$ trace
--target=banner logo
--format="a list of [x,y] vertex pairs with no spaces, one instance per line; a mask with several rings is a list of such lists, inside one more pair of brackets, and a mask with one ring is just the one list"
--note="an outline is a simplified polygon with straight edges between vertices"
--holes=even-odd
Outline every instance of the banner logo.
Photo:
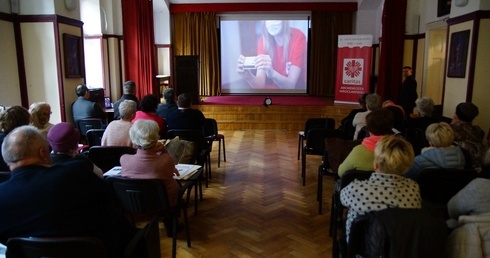
[[363,75],[364,59],[360,58],[349,58],[343,60],[344,66],[343,64],[344,69],[343,78],[343,84],[348,85],[362,85],[363,83]]

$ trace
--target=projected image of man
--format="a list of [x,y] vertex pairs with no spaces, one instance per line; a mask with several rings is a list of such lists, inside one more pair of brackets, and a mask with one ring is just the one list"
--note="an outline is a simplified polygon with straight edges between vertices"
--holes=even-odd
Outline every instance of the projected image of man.
[[289,21],[279,20],[262,21],[262,36],[259,38],[257,48],[257,56],[253,57],[247,57],[240,55],[237,62],[237,72],[242,75],[251,87],[255,89],[306,89],[306,71],[307,49],[306,37],[302,31],[296,28],[290,26]]

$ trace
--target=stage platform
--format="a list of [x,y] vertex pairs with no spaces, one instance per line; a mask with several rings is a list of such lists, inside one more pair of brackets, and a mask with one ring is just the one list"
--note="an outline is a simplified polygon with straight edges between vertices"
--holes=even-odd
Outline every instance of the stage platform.
[[[245,96],[225,96],[203,97],[200,105],[195,105],[195,107],[203,112],[206,117],[213,118],[218,121],[219,130],[266,130],[289,131],[299,131],[303,130],[305,121],[309,118],[321,118],[325,117],[334,118],[337,122],[337,128],[342,120],[351,110],[358,107],[357,105],[339,104],[334,104],[333,98],[327,98],[304,96],[283,96],[247,95]],[[272,105],[265,107],[263,103],[266,96],[272,98]]]

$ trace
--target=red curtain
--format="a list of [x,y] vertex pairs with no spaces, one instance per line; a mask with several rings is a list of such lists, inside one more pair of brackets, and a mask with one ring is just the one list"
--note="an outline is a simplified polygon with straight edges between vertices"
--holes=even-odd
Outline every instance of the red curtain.
[[125,80],[131,80],[135,82],[137,88],[136,95],[140,98],[148,94],[158,94],[158,86],[156,82],[157,67],[156,56],[156,51],[154,43],[153,7],[152,1],[146,0],[122,0],[123,31],[125,76]]
[[382,38],[380,43],[381,51],[379,65],[379,71],[378,84],[376,92],[385,100],[390,99],[398,102],[399,89],[401,85],[403,61],[405,27],[407,0],[385,0],[382,19]]

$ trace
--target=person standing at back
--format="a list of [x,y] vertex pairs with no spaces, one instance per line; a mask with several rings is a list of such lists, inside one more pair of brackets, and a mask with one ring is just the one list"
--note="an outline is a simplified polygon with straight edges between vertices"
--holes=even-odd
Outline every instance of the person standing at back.
[[403,72],[404,80],[400,89],[399,96],[399,103],[403,108],[407,117],[412,113],[415,106],[415,102],[418,98],[417,89],[417,83],[414,76],[412,74],[412,68],[409,66],[403,66]]
[[175,100],[175,92],[173,88],[169,88],[164,91],[163,96],[165,100],[165,104],[160,104],[157,109],[157,115],[165,119],[166,119],[167,115],[172,111],[178,109],[178,106]]
[[136,86],[134,82],[135,81],[128,80],[130,81],[126,81],[123,85],[123,94],[119,100],[115,102],[113,106],[114,114],[114,120],[118,120],[122,118],[121,117],[118,106],[125,100],[131,100],[136,102],[136,103],[138,107],[138,99],[135,95],[136,91]]
[[76,93],[78,97],[72,104],[72,113],[75,124],[79,120],[83,119],[92,118],[99,118],[105,121],[106,115],[103,109],[96,103],[89,100],[90,96],[90,92],[86,85],[81,84],[76,87]]
[[167,115],[166,122],[168,126],[168,130],[175,129],[187,129],[202,130],[205,122],[205,117],[201,111],[196,109],[191,108],[191,104],[192,100],[188,94],[184,93],[178,96],[177,105],[178,103],[178,109],[174,110]]

